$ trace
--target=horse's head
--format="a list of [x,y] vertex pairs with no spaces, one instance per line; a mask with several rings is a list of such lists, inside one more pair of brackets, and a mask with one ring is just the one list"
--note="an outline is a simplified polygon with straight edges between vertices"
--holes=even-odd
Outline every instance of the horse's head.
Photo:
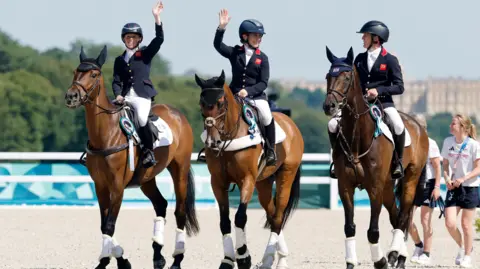
[[195,73],[195,80],[197,84],[201,89],[200,98],[200,106],[202,115],[205,120],[204,124],[210,137],[214,137],[219,139],[220,133],[223,128],[225,123],[226,109],[225,93],[224,89],[225,81],[225,74],[223,70],[219,77],[213,77],[206,80],[202,79]]
[[74,72],[74,75],[72,84],[65,94],[65,105],[69,108],[76,108],[88,102],[92,102],[99,94],[103,83],[101,67],[105,63],[107,55],[107,49],[105,45],[96,59],[88,58],[85,54],[82,45],[80,56],[80,63]]
[[326,51],[327,57],[331,64],[330,70],[326,76],[327,82],[327,95],[324,102],[323,107],[325,114],[328,116],[334,115],[346,105],[347,101],[347,95],[350,89],[353,88],[355,76],[353,63],[354,57],[353,50],[351,47],[346,58],[337,58],[326,46]]
[[225,74],[223,70],[219,77],[213,77],[207,80],[202,79],[195,73],[195,78],[197,85],[201,88],[200,101],[200,105],[202,114],[204,118],[215,118],[224,112],[225,108],[224,83],[225,85]]

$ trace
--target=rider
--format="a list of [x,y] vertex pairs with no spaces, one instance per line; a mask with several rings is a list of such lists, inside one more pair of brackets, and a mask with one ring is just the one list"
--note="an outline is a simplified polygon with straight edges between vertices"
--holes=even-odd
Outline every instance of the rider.
[[119,103],[128,102],[134,107],[140,126],[139,131],[144,147],[143,154],[144,152],[143,167],[148,168],[156,164],[153,148],[154,138],[148,125],[147,125],[152,103],[157,93],[149,77],[150,71],[151,61],[159,50],[164,40],[163,26],[161,21],[160,14],[163,10],[163,4],[160,0],[152,9],[156,24],[155,29],[156,35],[149,45],[140,48],[140,44],[143,40],[143,31],[139,24],[135,23],[127,23],[122,27],[121,37],[126,47],[125,52],[115,59],[112,85],[114,94],[116,97],[115,102]]
[[231,64],[233,77],[230,86],[233,93],[241,97],[247,97],[254,100],[259,113],[260,122],[265,126],[266,146],[266,166],[276,166],[276,155],[274,150],[275,140],[275,126],[273,117],[264,91],[267,89],[269,78],[269,63],[267,55],[262,51],[259,48],[263,35],[265,34],[263,24],[255,19],[244,20],[239,27],[239,35],[242,46],[238,45],[234,47],[228,46],[222,42],[226,27],[230,20],[227,9],[222,9],[219,14],[219,25],[216,31],[214,42],[214,47],[221,55],[229,60]]
[[[396,153],[398,157],[392,175],[393,179],[401,178],[404,175],[402,163],[405,139],[405,126],[399,114],[394,105],[392,95],[401,95],[404,91],[403,78],[401,69],[397,57],[387,52],[383,45],[389,38],[389,29],[385,24],[379,21],[369,21],[356,33],[362,33],[363,46],[367,51],[359,54],[354,61],[360,80],[363,91],[368,100],[378,99],[381,103],[385,111],[393,124],[393,133]],[[328,125],[330,141],[333,147],[335,143],[339,117],[335,117],[330,120]]]

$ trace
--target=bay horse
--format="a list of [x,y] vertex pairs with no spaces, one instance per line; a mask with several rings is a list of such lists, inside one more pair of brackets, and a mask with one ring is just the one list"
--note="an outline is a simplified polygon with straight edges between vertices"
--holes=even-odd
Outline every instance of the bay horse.
[[[250,268],[252,263],[247,244],[245,227],[247,220],[247,208],[256,187],[259,201],[266,212],[265,228],[271,228],[270,237],[259,268],[272,268],[275,258],[275,253],[280,254],[276,269],[283,269],[288,268],[287,260],[288,250],[282,229],[298,205],[300,186],[300,167],[304,150],[304,143],[301,133],[293,121],[287,116],[281,113],[272,112],[276,123],[276,143],[275,148],[278,160],[275,166],[259,168],[259,164],[264,163],[262,157],[262,137],[259,132],[257,116],[254,106],[248,104],[246,99],[233,95],[232,91],[225,83],[225,74],[223,69],[221,75],[205,80],[195,74],[196,83],[201,88],[200,103],[205,129],[201,136],[206,146],[205,153],[206,162],[211,176],[211,186],[218,204],[220,213],[220,229],[223,236],[224,257],[221,262],[220,269],[233,269],[236,261],[239,269]],[[240,192],[240,203],[235,216],[235,249],[231,233],[231,223],[229,217],[229,204],[228,191],[230,183],[238,185]],[[272,197],[273,182],[276,182],[276,195]]]
[[[117,107],[108,100],[101,68],[106,61],[107,53],[106,45],[96,59],[87,57],[81,47],[80,63],[74,72],[72,84],[65,94],[65,105],[72,110],[84,105],[88,132],[86,165],[94,183],[100,210],[102,239],[102,249],[99,259],[98,269],[106,268],[112,256],[117,259],[118,268],[131,268],[130,262],[123,258],[123,249],[113,237],[116,222],[120,209],[125,188],[139,187],[152,204],[156,213],[152,242],[154,268],[164,268],[166,262],[161,252],[164,242],[164,231],[167,202],[157,187],[155,177],[166,167],[172,177],[176,196],[176,205],[175,214],[177,226],[175,244],[173,268],[179,268],[184,257],[185,247],[185,231],[188,236],[200,232],[195,209],[195,190],[194,179],[191,167],[191,155],[193,148],[193,135],[191,126],[184,115],[176,109],[168,105],[158,104],[152,106],[153,116],[158,118],[153,122],[159,131],[154,152],[157,164],[147,169],[143,168],[139,154],[141,153],[140,142],[136,140],[136,145],[132,146],[134,138],[138,137],[135,132],[135,115],[128,103]],[[132,227],[133,231],[139,227]]]
[[[391,131],[384,121],[388,120],[386,114],[376,106],[372,106],[363,94],[357,69],[353,64],[354,60],[353,50],[351,47],[346,58],[337,58],[326,46],[326,53],[331,66],[327,76],[327,92],[323,107],[325,114],[331,116],[341,112],[337,135],[337,142],[333,147],[332,157],[338,179],[338,189],[345,213],[345,222],[344,231],[346,238],[345,243],[347,268],[354,268],[357,262],[355,246],[354,197],[355,188],[366,189],[369,195],[371,211],[370,223],[367,235],[370,244],[371,256],[375,268],[388,268],[388,265],[403,269],[408,254],[405,242],[408,235],[407,231],[412,215],[414,197],[420,177],[426,165],[428,154],[428,137],[424,128],[413,118],[405,113],[399,112],[406,127],[407,136],[403,161],[405,176],[397,180],[397,186],[391,176],[391,170],[394,148]],[[387,253],[388,263],[379,244],[379,217],[383,204],[388,210],[393,231],[393,238]],[[382,121],[372,120],[377,115],[381,117]],[[401,204],[397,208],[397,201]]]

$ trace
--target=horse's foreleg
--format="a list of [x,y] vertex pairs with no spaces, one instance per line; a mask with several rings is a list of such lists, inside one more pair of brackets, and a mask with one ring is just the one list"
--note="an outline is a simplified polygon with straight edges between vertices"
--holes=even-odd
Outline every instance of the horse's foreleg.
[[[369,228],[367,233],[367,237],[370,244],[371,256],[374,263],[374,268],[379,268],[384,269],[388,268],[388,264],[386,258],[385,258],[379,242],[379,218],[382,207],[383,201],[383,194],[384,184],[380,177],[375,185],[367,189],[369,195],[371,206],[371,214]],[[388,178],[383,180],[389,180]]]
[[356,251],[356,241],[355,237],[356,233],[356,226],[354,222],[354,194],[355,188],[345,180],[345,177],[339,177],[338,183],[338,187],[339,195],[343,205],[345,222],[344,227],[344,232],[346,237],[345,242],[345,252],[346,269],[352,269],[358,262]]
[[[110,187],[109,192],[110,203],[109,204],[108,212],[103,221],[101,230],[103,235],[102,249],[100,257],[99,256],[100,262],[96,269],[104,269],[109,260],[113,255],[117,260],[117,265],[119,269],[130,269],[131,266],[128,260],[123,258],[124,250],[113,237],[115,229],[116,222],[120,209],[123,197],[124,189],[123,182],[123,178],[117,178]],[[103,196],[104,194],[102,189],[102,195],[104,199],[108,199]],[[97,190],[97,197],[99,193]]]
[[247,245],[245,228],[247,221],[247,216],[246,212],[248,204],[252,197],[255,185],[254,181],[254,177],[246,177],[243,181],[241,185],[239,185],[240,189],[240,204],[235,215],[235,236],[236,242],[235,246],[236,252],[236,259],[237,265],[239,269],[249,269],[251,266],[251,257],[248,250]]
[[152,247],[154,251],[153,260],[154,268],[164,268],[166,263],[165,259],[161,253],[161,251],[164,245],[164,231],[165,223],[166,211],[168,204],[167,200],[163,196],[160,192],[156,184],[155,179],[151,179],[143,184],[140,188],[145,195],[151,202],[154,208],[156,215],[154,219],[153,239]]
[[217,201],[219,207],[220,219],[220,229],[222,233],[223,237],[223,241],[224,257],[221,262],[219,269],[233,269],[235,260],[235,252],[233,243],[233,239],[231,233],[231,222],[229,216],[229,212],[228,187],[227,179],[223,179],[222,177],[214,177],[212,174],[211,182],[212,190]]

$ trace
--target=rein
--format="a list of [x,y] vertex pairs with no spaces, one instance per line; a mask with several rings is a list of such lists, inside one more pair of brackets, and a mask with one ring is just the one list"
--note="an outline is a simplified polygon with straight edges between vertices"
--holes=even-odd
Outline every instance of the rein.
[[[356,112],[357,101],[354,97],[354,107],[350,106],[350,105],[347,101],[347,96],[351,88],[353,88],[355,84],[355,77],[353,69],[350,74],[350,82],[347,86],[347,90],[343,93],[338,91],[331,88],[327,89],[327,95],[335,93],[342,97],[341,102],[337,102],[337,97],[334,95],[335,100],[339,107],[339,111],[342,111],[344,107],[348,109],[350,115],[352,115],[354,120],[353,125],[353,129],[350,144],[347,140],[343,131],[342,121],[339,122],[339,130],[337,133],[337,140],[340,135],[340,146],[347,159],[352,165],[356,175],[356,167],[355,165],[359,163],[361,158],[367,155],[370,151],[373,145],[374,139],[374,134],[373,132],[370,145],[368,149],[363,153],[359,155],[355,158],[352,150],[357,124],[357,120],[362,116],[369,112],[369,108],[367,104],[366,95],[362,96],[364,101],[363,103],[367,108],[366,110],[360,113]],[[335,145],[332,146],[335,148]]]
[[[102,111],[96,114],[96,116],[102,113],[115,114],[121,111],[126,105],[125,103],[121,104],[121,105],[114,109],[108,109],[103,107],[99,105],[94,102],[95,97],[91,98],[92,93],[96,92],[98,97],[101,89],[100,80],[102,73],[98,66],[92,63],[85,62],[82,64],[88,64],[92,66],[100,72],[93,85],[87,91],[86,87],[77,80],[72,83],[71,88],[75,86],[86,93],[80,100],[80,105],[92,104],[101,109]],[[104,149],[95,149],[90,146],[89,139],[87,145],[84,152],[80,158],[82,164],[83,156],[87,153],[91,155],[100,155],[104,157],[108,156],[115,153],[122,151],[128,148],[129,144],[127,143]]]
[[[205,120],[205,125],[208,128],[215,128],[220,135],[221,140],[226,139],[223,145],[218,151],[216,157],[219,157],[232,142],[235,137],[237,136],[240,124],[242,112],[240,108],[235,125],[234,129],[229,131],[230,132],[225,131],[225,121],[227,116],[228,106],[228,102],[225,101],[221,109],[221,113],[215,117],[207,117]],[[207,135],[206,142],[211,138],[210,132],[207,131]],[[243,99],[238,100],[236,96],[235,99],[241,103],[243,102]],[[217,121],[221,123],[221,127],[217,125]]]

